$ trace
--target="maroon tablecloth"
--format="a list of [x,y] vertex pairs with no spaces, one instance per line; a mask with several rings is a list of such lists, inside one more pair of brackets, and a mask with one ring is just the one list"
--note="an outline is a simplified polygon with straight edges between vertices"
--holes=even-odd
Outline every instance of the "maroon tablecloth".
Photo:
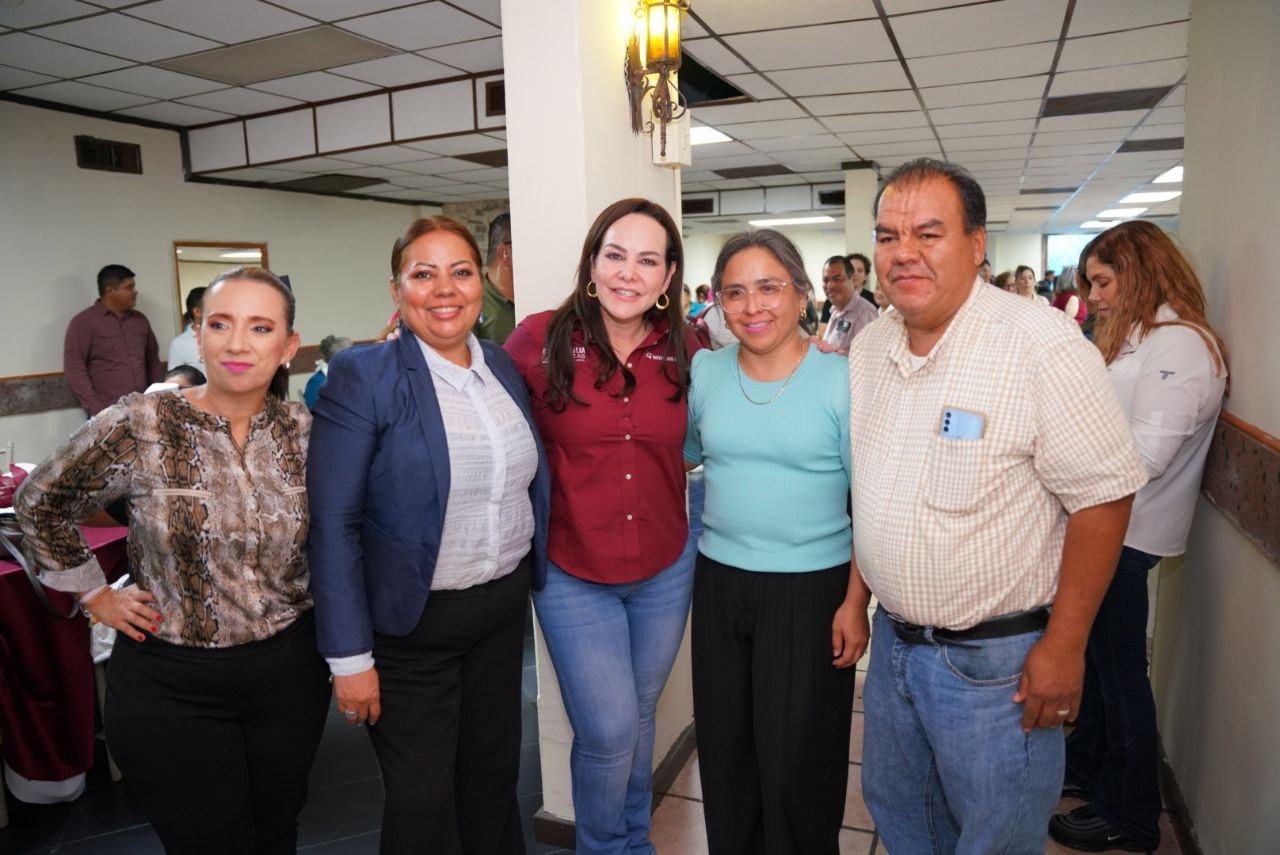
[[[0,731],[3,760],[15,773],[36,781],[61,781],[87,771],[93,762],[94,700],[93,665],[90,656],[88,621],[83,618],[61,619],[50,612],[38,599],[22,568],[14,562],[0,559]],[[83,528],[87,541],[110,579],[115,579],[126,569],[126,527]],[[51,601],[66,614],[72,603],[71,595],[45,589]]]

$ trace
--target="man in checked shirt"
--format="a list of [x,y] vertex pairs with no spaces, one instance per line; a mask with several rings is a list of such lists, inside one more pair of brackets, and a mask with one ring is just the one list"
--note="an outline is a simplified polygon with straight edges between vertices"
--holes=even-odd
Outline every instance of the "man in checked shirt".
[[876,201],[875,262],[879,282],[897,311],[850,342],[854,538],[856,563],[879,604],[873,624],[871,660],[865,690],[863,792],[877,827],[891,852],[1041,853],[1064,778],[1063,725],[1079,708],[1088,632],[1119,555],[1133,494],[1147,479],[1099,354],[1070,320],[984,283],[977,273],[986,249],[984,194],[972,176],[954,164],[922,159],[897,168]]

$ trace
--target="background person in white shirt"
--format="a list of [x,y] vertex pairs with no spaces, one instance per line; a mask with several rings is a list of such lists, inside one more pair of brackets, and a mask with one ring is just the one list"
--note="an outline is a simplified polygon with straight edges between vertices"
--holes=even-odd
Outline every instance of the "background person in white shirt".
[[830,317],[814,340],[821,351],[847,354],[850,341],[867,325],[877,319],[878,313],[873,306],[860,298],[860,284],[854,284],[854,265],[845,256],[833,256],[826,261],[823,270],[823,287],[831,307]]
[[196,330],[200,327],[201,313],[200,303],[206,288],[202,286],[191,289],[186,298],[186,310],[183,316],[184,330],[171,341],[167,359],[167,368],[171,370],[182,365],[189,365],[204,373],[205,368],[196,336]]
[[1196,274],[1170,238],[1152,223],[1130,220],[1104,232],[1083,248],[1080,264],[1099,318],[1095,339],[1108,365],[1111,382],[1129,421],[1150,480],[1136,495],[1118,566],[1089,636],[1084,692],[1075,730],[1067,740],[1066,789],[1090,798],[1090,802],[1052,820],[1049,832],[1062,844],[1089,851],[1114,847],[1145,851],[1159,846],[1160,793],[1158,783],[1159,755],[1155,709],[1146,660],[1147,573],[1163,557],[1184,553],[1205,461],[1227,382],[1228,367],[1224,343],[1207,321],[1205,299]]

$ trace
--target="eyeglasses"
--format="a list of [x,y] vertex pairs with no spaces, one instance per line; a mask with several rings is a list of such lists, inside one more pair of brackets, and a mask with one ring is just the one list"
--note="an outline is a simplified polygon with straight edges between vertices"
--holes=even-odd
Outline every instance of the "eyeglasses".
[[749,289],[744,286],[734,285],[721,288],[719,292],[719,300],[723,311],[728,314],[738,314],[747,310],[749,301],[753,296],[758,309],[771,310],[777,308],[783,299],[785,288],[795,282],[770,279],[758,280],[754,289]]

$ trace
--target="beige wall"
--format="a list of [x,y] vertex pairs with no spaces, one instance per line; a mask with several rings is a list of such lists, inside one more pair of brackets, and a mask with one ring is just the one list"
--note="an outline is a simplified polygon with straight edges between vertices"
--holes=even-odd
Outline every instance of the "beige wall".
[[[819,304],[825,299],[821,284],[823,262],[831,256],[847,254],[844,231],[792,230],[781,228],[781,232],[791,239],[801,254],[805,264],[805,268],[815,288],[814,298]],[[693,290],[700,284],[710,284],[716,258],[721,247],[730,234],[705,234],[699,233],[684,238],[685,262],[685,280]],[[865,255],[872,256],[868,249],[860,249]]]
[[1035,271],[1037,280],[1043,275],[1044,270],[1042,258],[1042,235],[1038,233],[1028,234],[992,234],[988,236],[987,256],[992,264],[993,277],[1004,271],[1015,271],[1018,265],[1027,265]]
[[[1207,855],[1275,852],[1280,833],[1280,729],[1275,720],[1280,701],[1280,570],[1214,508],[1202,499],[1185,562],[1161,577],[1153,677],[1164,744],[1189,808],[1200,843]],[[1225,338],[1232,356],[1232,391],[1225,408],[1272,434],[1280,434],[1280,338],[1274,333],[1280,312],[1280,292],[1269,273],[1280,268],[1280,245],[1273,233],[1275,199],[1280,198],[1280,171],[1273,165],[1280,141],[1280,5],[1271,0],[1192,0],[1190,25],[1184,196],[1180,235],[1206,285],[1211,319]]]
[[[6,261],[0,279],[0,308],[6,333],[0,352],[0,376],[60,372],[64,329],[70,317],[96,299],[95,273],[104,263],[125,263],[138,274],[139,309],[151,319],[163,357],[176,330],[175,274],[171,253],[173,240],[219,240],[268,243],[273,270],[290,275],[298,301],[297,326],[305,343],[315,343],[331,331],[362,339],[380,331],[391,311],[386,268],[393,239],[419,212],[411,206],[274,191],[188,183],[183,180],[179,137],[174,133],[0,101],[0,256]],[[15,442],[23,459],[40,460],[82,419],[78,410],[0,419],[0,442]],[[77,169],[72,138],[79,133],[141,144],[145,174],[129,175]]]

